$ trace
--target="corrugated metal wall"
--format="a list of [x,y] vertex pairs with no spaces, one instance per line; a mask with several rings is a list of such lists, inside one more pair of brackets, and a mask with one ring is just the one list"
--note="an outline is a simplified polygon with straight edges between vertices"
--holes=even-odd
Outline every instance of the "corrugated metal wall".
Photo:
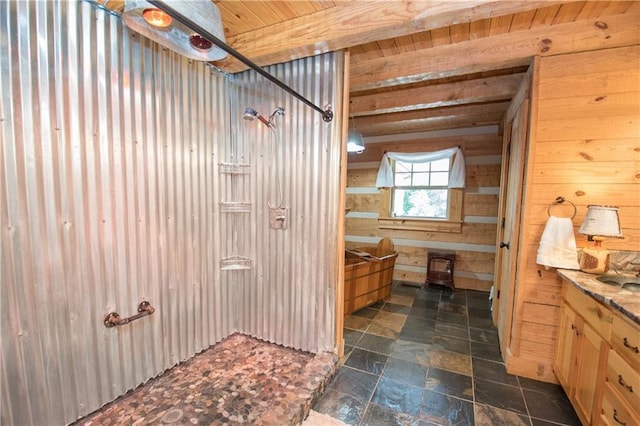
[[[283,107],[286,115],[274,118],[275,129],[270,129],[258,121],[232,121],[232,133],[241,135],[245,145],[246,160],[254,165],[255,172],[223,194],[230,199],[248,199],[255,201],[250,212],[242,217],[242,221],[228,230],[239,238],[239,255],[246,253],[255,261],[253,271],[244,275],[233,272],[235,283],[245,302],[238,312],[240,329],[259,338],[314,352],[334,350],[336,253],[338,222],[342,217],[338,212],[341,119],[337,117],[330,125],[324,122],[321,115],[253,72],[245,72],[238,79],[239,92],[238,103],[232,107],[232,113],[239,118],[248,106],[265,116],[271,115],[276,107]],[[271,73],[322,108],[337,107],[331,103],[342,96],[342,79],[333,77],[342,74],[343,56],[336,54],[328,54],[268,68]],[[286,229],[272,229],[269,224],[270,206],[287,208],[287,225]]]
[[[338,195],[339,121],[326,125],[319,115],[265,84],[250,71],[237,79],[225,76],[200,63],[192,62],[124,29],[121,20],[87,2],[0,2],[0,206],[2,231],[0,282],[2,356],[0,364],[2,424],[61,424],[77,419],[236,331],[302,349],[319,351],[333,348],[336,224]],[[299,83],[318,104],[338,98],[339,90],[328,82],[341,73],[341,61],[331,54],[275,68],[295,87]],[[282,171],[283,194],[292,214],[289,230],[271,231],[265,223],[265,201],[273,198],[273,172]],[[267,150],[270,133],[257,122],[245,122],[240,116],[247,102],[266,115],[279,102],[288,110],[278,126],[278,161]],[[102,322],[108,311],[130,316],[144,299],[157,308],[154,314],[122,327],[106,329]],[[221,260],[236,255],[249,258],[253,265],[247,270],[221,271]],[[222,213],[221,202],[246,200],[253,206],[250,213]],[[222,173],[220,162],[253,164],[249,175]],[[301,265],[301,259],[316,259]]]

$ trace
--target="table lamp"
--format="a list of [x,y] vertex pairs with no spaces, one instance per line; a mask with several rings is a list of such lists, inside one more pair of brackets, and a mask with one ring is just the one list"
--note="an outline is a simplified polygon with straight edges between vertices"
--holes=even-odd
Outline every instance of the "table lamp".
[[596,205],[588,205],[588,209],[584,220],[578,232],[588,236],[588,241],[594,241],[594,246],[585,246],[582,251],[582,255],[579,260],[580,268],[583,272],[599,274],[605,273],[609,270],[610,258],[608,250],[600,246],[604,238],[622,238],[623,236],[620,228],[620,224],[617,207]]

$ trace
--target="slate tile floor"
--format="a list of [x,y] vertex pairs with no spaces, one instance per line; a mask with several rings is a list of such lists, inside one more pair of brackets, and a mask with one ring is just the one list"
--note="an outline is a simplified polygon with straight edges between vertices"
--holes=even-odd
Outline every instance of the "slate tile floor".
[[390,299],[359,311],[344,319],[345,355],[342,365],[325,392],[314,405],[315,410],[351,425],[557,425],[580,425],[579,420],[560,386],[507,374],[500,354],[497,332],[492,325],[488,293],[437,287],[420,288],[396,282]]

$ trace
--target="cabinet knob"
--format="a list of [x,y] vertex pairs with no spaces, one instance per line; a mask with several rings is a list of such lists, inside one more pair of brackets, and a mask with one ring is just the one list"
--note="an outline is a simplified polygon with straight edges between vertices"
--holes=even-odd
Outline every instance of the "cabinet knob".
[[499,246],[500,248],[504,248],[509,249],[509,242],[505,243],[506,242],[500,242]]

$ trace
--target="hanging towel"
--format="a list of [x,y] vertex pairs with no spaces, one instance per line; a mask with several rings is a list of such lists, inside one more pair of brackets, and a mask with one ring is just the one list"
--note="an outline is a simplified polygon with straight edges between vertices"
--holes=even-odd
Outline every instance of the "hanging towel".
[[545,226],[541,239],[537,254],[537,263],[546,267],[550,267],[579,270],[580,268],[577,258],[577,248],[573,228],[573,224],[571,218],[550,216]]

